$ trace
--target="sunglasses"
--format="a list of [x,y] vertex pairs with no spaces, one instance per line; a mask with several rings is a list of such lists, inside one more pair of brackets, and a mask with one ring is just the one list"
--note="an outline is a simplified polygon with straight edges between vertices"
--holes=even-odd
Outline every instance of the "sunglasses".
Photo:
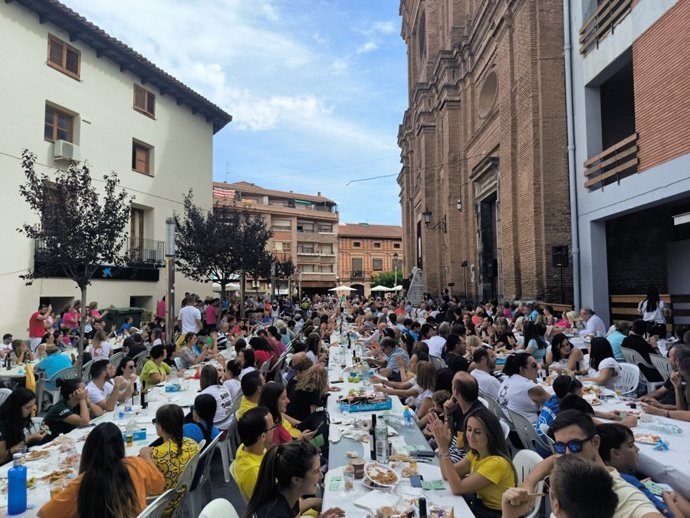
[[583,450],[584,444],[590,441],[592,437],[582,440],[574,439],[566,443],[560,442],[554,442],[553,445],[554,452],[557,454],[565,454],[567,449],[572,453],[579,453]]

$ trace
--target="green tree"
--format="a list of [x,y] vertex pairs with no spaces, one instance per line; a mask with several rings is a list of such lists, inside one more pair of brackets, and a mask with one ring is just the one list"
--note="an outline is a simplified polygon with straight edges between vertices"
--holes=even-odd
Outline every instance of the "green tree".
[[184,199],[184,215],[175,214],[176,228],[176,265],[184,275],[199,282],[218,282],[221,286],[221,299],[226,300],[226,285],[240,278],[241,312],[244,317],[245,276],[249,274],[255,277],[269,275],[272,257],[266,250],[266,245],[272,234],[261,217],[244,212],[221,210],[205,211],[194,204],[191,189]]
[[26,183],[19,188],[20,194],[38,217],[38,223],[24,223],[18,231],[34,241],[43,258],[40,265],[21,277],[31,284],[35,279],[63,275],[76,282],[81,294],[81,312],[79,335],[79,366],[83,355],[87,287],[91,284],[91,279],[100,265],[120,265],[125,260],[120,253],[126,241],[127,235],[124,231],[130,219],[131,203],[135,198],[119,187],[120,182],[115,172],[103,176],[104,188],[101,195],[93,185],[90,167],[85,163],[79,166],[72,161],[66,170],[58,169],[54,175],[38,174],[35,169],[36,156],[26,149],[22,155],[22,168],[26,177]]
[[[381,285],[392,289],[395,285],[395,274],[394,270],[389,272],[379,272],[372,274],[371,281],[371,285],[374,286]],[[397,272],[398,281],[402,280],[400,271]]]

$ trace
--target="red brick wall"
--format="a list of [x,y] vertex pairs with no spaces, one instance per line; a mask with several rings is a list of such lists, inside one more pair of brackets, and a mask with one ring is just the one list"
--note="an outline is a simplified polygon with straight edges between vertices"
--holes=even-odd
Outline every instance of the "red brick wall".
[[636,128],[639,135],[639,144],[640,172],[684,154],[690,153],[690,71],[690,62],[688,51],[690,47],[690,0],[679,0],[677,4],[673,7],[633,44],[633,60]]

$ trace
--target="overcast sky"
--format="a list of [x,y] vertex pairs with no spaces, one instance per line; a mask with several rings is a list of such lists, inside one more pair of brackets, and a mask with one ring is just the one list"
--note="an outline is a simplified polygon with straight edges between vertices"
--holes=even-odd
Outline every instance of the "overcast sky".
[[338,202],[342,222],[401,224],[398,190],[395,176],[347,185],[350,180],[398,174],[400,167],[397,133],[406,104],[406,48],[400,36],[399,0],[221,0],[209,1],[173,0],[63,0],[66,4],[232,114],[234,120],[214,138],[214,181],[250,181],[264,187],[314,194],[319,191]]

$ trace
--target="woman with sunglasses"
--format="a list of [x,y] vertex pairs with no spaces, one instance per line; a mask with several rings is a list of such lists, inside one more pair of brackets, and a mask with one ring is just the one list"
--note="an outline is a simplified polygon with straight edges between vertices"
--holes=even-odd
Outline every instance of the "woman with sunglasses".
[[[254,491],[244,514],[244,518],[295,518],[300,515],[300,498],[316,494],[317,485],[323,477],[317,448],[306,441],[303,440],[272,446],[266,453],[262,461]],[[345,516],[344,510],[337,508],[332,508],[320,513],[320,518],[341,518]]]
[[132,391],[133,393],[141,387],[141,385],[136,374],[136,363],[134,359],[130,357],[124,356],[121,361],[117,368],[115,376],[116,378],[121,376],[129,384],[133,384],[135,390]]
[[503,371],[507,378],[503,381],[499,390],[498,399],[499,404],[527,418],[533,425],[536,421],[541,407],[551,396],[548,392],[536,383],[539,366],[533,356],[525,352],[519,352],[508,356]]
[[464,426],[463,447],[467,454],[459,463],[453,463],[449,451],[451,440],[451,430],[433,413],[429,415],[430,428],[437,442],[441,469],[444,479],[447,480],[454,495],[477,495],[470,502],[470,507],[477,518],[501,518],[501,494],[517,484],[517,475],[510,456],[500,423],[495,415],[485,408],[479,408],[468,415]]
[[572,346],[567,336],[562,333],[558,333],[552,338],[550,350],[546,353],[545,363],[551,371],[559,372],[565,369],[567,369],[576,375],[581,374],[586,374],[588,369],[585,365],[584,356],[580,349]]

